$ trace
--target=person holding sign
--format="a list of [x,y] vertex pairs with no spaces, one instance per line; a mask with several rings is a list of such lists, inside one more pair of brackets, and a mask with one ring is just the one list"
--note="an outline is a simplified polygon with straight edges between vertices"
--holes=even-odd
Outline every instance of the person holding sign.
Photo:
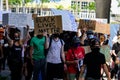
[[64,43],[62,39],[60,39],[60,37],[59,33],[54,33],[56,34],[53,34],[51,38],[50,37],[48,52],[46,59],[47,59],[47,80],[63,80],[64,74],[64,68],[66,68],[65,60],[64,47]]
[[[6,29],[5,34],[8,40],[9,48],[8,61],[8,65],[10,69],[11,73],[11,80],[21,80],[22,78],[22,71],[23,65],[22,52],[22,48],[23,44],[21,44],[25,42],[24,41],[20,39],[20,30],[16,29],[15,30],[14,34],[13,39],[10,38],[8,34],[8,30],[9,26],[6,26]],[[26,36],[27,38],[27,35]]]
[[33,66],[33,80],[38,80],[39,78],[39,74],[41,73],[42,80],[45,80],[45,67],[46,59],[45,58],[44,49],[47,49],[48,47],[47,36],[47,32],[42,32],[38,34],[36,35],[38,36],[34,36],[31,40],[30,45],[30,56],[31,62]]

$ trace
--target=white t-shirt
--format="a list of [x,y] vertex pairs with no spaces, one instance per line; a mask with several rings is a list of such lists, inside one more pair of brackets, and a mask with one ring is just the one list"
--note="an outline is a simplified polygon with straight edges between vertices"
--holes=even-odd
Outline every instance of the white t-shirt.
[[117,36],[114,36],[112,40],[113,43],[116,43],[117,41]]
[[57,64],[62,62],[61,59],[61,49],[63,44],[64,46],[64,44],[63,40],[61,44],[60,38],[58,41],[56,41],[52,40],[51,45],[48,52],[47,57],[47,62],[53,63]]

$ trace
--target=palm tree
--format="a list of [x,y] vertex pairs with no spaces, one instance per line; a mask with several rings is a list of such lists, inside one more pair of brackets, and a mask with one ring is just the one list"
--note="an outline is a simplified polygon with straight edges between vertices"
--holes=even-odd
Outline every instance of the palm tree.
[[11,5],[11,7],[14,6],[18,7],[18,6],[22,5],[23,9],[23,12],[25,12],[25,8],[24,10],[25,4],[29,3],[27,2],[32,2],[34,0],[9,0],[8,2],[10,7]]
[[9,0],[8,3],[9,1],[9,5],[18,5],[22,4],[22,0]]
[[110,20],[110,10],[111,4],[111,0],[95,0],[96,4],[96,18],[107,18],[109,24]]
[[9,0],[8,3],[9,1],[9,5],[19,5],[23,3],[25,3],[25,4],[34,0]]

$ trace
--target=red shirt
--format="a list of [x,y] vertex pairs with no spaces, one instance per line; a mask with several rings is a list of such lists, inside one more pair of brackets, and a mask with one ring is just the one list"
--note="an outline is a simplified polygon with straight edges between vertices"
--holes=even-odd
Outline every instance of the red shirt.
[[[66,61],[74,61],[76,59],[83,59],[85,55],[85,51],[84,48],[83,48],[79,46],[80,47],[74,48],[69,49],[66,55]],[[68,72],[71,73],[76,73],[77,71],[77,64],[69,64],[67,65],[68,69]]]

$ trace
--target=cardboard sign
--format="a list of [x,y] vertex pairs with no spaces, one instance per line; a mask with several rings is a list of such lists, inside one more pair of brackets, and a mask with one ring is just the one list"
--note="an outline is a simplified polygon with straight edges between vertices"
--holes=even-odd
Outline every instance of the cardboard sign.
[[91,30],[95,30],[96,22],[95,20],[86,20],[80,19],[79,22],[79,27],[77,27],[81,29],[86,28]]
[[110,34],[110,25],[109,24],[105,24],[96,22],[96,25],[95,32],[100,33],[106,34]]
[[37,14],[32,14],[32,19],[35,20],[33,19],[37,17]]
[[7,14],[3,14],[3,25],[9,25],[17,27],[25,27],[26,25],[30,25],[31,27],[32,23],[32,14],[25,14],[11,13],[5,13]]
[[44,16],[40,17],[36,17],[34,20],[35,30],[35,34],[39,34],[45,31],[46,31],[50,34],[55,33],[61,33],[62,31],[62,17],[60,16]]

